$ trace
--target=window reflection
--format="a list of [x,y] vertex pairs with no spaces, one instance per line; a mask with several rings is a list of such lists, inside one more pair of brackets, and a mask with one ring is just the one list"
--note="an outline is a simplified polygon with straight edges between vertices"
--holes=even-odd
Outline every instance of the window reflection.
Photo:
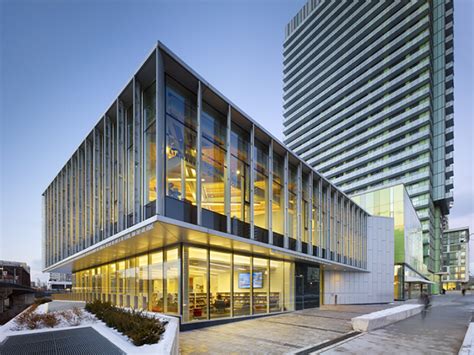
[[156,190],[156,114],[156,87],[154,83],[143,92],[143,109],[144,129],[145,143],[144,141],[145,153],[145,205],[156,200],[157,191]]

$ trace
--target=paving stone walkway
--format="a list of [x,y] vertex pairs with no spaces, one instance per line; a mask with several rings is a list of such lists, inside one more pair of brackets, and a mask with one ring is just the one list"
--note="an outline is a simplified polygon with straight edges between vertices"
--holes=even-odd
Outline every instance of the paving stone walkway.
[[469,294],[463,297],[459,293],[433,297],[433,306],[423,315],[421,314],[380,329],[370,332],[349,340],[330,349],[317,353],[328,355],[343,354],[457,354],[460,348],[474,309],[474,294]]
[[43,332],[24,335],[17,335],[8,337],[0,346],[0,355],[26,355],[30,354],[43,355],[49,354],[62,355],[71,355],[75,354],[88,355],[111,355],[126,354],[92,328],[88,327],[75,329],[54,331]]
[[394,305],[363,305],[361,306],[328,306],[272,316],[236,322],[183,332],[180,333],[180,350],[182,354],[281,354],[297,351],[307,347],[313,346],[319,343],[337,338],[352,331],[350,319],[359,315],[384,309]]

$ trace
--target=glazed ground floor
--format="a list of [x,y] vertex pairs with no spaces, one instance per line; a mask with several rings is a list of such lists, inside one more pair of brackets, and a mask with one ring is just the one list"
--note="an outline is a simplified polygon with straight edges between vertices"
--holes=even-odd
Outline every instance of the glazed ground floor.
[[457,281],[459,282],[443,282],[442,285],[443,289],[447,291],[457,290],[458,291],[462,290],[463,286],[467,288],[467,282],[463,282]]
[[79,298],[89,301],[96,299],[110,302],[119,306],[142,309],[169,314],[179,315],[184,323],[240,317],[318,307],[320,303],[321,267],[316,263],[301,262],[220,249],[181,243],[176,245],[75,272],[73,276],[73,291]]
[[435,283],[406,264],[396,264],[394,267],[394,300],[404,300],[416,298],[419,298],[422,292],[433,294],[434,292],[433,288]]

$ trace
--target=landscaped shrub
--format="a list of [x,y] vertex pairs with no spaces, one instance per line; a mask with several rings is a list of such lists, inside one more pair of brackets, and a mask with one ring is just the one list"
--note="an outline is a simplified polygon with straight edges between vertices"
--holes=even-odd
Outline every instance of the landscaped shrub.
[[40,314],[35,312],[37,306],[33,304],[30,308],[17,317],[16,322],[19,327],[25,327],[29,329],[35,329],[39,328],[42,323],[45,326],[50,328],[54,327],[59,323],[59,319],[57,318],[55,314],[50,313]]
[[129,311],[115,307],[110,302],[102,302],[97,300],[93,302],[86,304],[86,310],[94,314],[108,326],[116,329],[131,339],[134,345],[138,346],[146,344],[154,344],[158,342],[162,333],[164,334],[166,322],[161,322],[154,318],[148,317],[140,311]]
[[59,320],[54,313],[47,313],[45,314],[41,314],[40,317],[43,324],[47,327],[52,328],[59,324]]

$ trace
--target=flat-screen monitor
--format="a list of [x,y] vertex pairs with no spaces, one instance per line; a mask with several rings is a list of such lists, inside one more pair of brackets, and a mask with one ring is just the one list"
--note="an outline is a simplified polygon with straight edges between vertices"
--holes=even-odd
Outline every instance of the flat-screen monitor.
[[[249,289],[250,287],[250,273],[239,273],[239,288],[242,289]],[[253,288],[263,288],[263,272],[254,272],[253,275]]]

